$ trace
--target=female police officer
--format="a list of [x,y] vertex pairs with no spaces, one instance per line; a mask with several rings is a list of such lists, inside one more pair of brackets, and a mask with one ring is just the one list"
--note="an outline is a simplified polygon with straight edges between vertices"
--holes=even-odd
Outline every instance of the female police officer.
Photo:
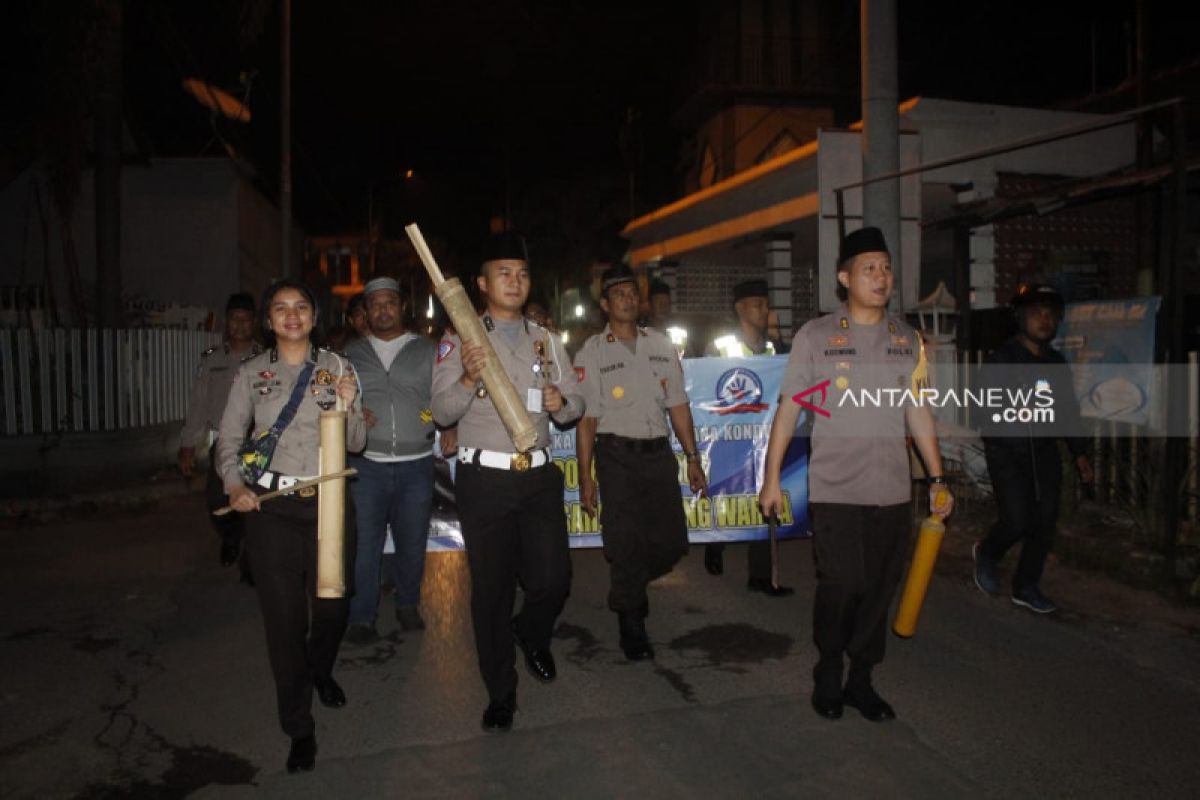
[[[349,408],[346,436],[347,448],[356,452],[364,447],[366,430],[355,378],[346,361],[327,350],[317,348],[312,341],[317,311],[312,295],[302,284],[284,279],[268,288],[261,305],[268,350],[244,362],[236,375],[221,422],[217,453],[219,470],[234,509],[246,514],[247,549],[253,569],[266,632],[268,654],[277,690],[278,712],[282,729],[292,740],[286,765],[289,772],[313,769],[316,750],[311,701],[314,686],[324,706],[343,707],[346,697],[331,675],[347,619],[347,600],[314,597],[317,503],[315,488],[287,495],[260,506],[258,495],[319,475],[319,414],[341,398]],[[283,429],[266,470],[255,486],[246,485],[238,469],[238,449],[248,429],[254,438],[285,418],[290,404],[294,414]],[[354,553],[353,524],[345,525],[348,555]]]

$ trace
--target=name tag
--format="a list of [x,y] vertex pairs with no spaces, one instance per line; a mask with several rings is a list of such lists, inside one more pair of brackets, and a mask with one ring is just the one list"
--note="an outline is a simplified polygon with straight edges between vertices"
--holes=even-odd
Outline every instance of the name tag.
[[527,389],[526,407],[529,412],[538,413],[543,410],[543,397],[541,388],[531,387]]

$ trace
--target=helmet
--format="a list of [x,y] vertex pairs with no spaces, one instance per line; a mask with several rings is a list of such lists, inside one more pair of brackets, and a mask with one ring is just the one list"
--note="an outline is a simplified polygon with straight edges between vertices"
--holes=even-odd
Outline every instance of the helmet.
[[1010,301],[1010,306],[1014,311],[1034,305],[1048,305],[1061,314],[1066,304],[1061,293],[1051,286],[1044,284],[1022,284]]

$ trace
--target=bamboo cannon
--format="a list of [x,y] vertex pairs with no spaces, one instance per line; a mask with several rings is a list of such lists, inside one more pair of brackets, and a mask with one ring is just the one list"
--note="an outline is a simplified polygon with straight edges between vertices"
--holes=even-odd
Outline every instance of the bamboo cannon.
[[[908,575],[904,585],[893,626],[893,633],[902,638],[909,638],[914,635],[921,612],[945,531],[944,521],[936,514],[931,514],[921,523]],[[939,492],[938,503],[943,502]]]
[[[345,504],[346,480],[341,478],[322,482],[318,489],[316,594],[318,598],[335,599],[345,597],[344,546]],[[320,441],[319,454],[320,473],[323,477],[345,471],[346,451],[345,443],[347,412],[341,409],[341,399],[339,396],[337,410],[322,411],[319,420]]]
[[537,432],[509,377],[504,370],[492,346],[485,330],[461,282],[456,278],[445,279],[417,225],[413,223],[404,227],[431,280],[435,292],[447,311],[462,341],[484,348],[486,360],[481,376],[488,393],[517,451],[523,453],[533,450],[537,440]]

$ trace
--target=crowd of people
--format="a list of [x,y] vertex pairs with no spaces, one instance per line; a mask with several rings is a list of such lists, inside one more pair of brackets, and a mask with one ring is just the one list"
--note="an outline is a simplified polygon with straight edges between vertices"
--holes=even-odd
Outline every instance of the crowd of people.
[[[635,273],[618,263],[601,276],[599,303],[608,321],[570,357],[543,303],[530,303],[530,272],[523,241],[507,232],[493,236],[474,280],[489,349],[448,329],[438,342],[409,329],[400,285],[391,277],[375,277],[349,305],[334,348],[320,347],[319,310],[304,284],[285,280],[270,286],[256,311],[249,295],[232,296],[226,310],[226,342],[202,355],[179,453],[180,469],[193,473],[198,445],[209,448],[208,502],[212,508],[227,503],[240,513],[216,519],[222,564],[242,563],[243,578],[255,587],[262,611],[281,727],[290,740],[286,769],[312,770],[317,753],[311,695],[331,709],[348,702],[333,674],[339,648],[376,641],[386,534],[395,544],[389,576],[396,619],[403,631],[422,631],[421,588],[432,502],[435,456],[454,461],[457,506],[470,574],[472,623],[479,668],[489,698],[480,725],[487,732],[508,731],[517,711],[517,652],[533,679],[550,683],[558,675],[550,639],[571,587],[571,564],[563,502],[563,475],[550,457],[551,426],[575,427],[582,506],[600,519],[619,648],[630,662],[652,659],[647,585],[671,571],[689,548],[672,436],[683,452],[687,488],[696,496],[708,492],[676,339],[642,319],[643,303]],[[931,511],[944,517],[953,510],[929,409],[864,409],[809,419],[809,498],[817,576],[813,624],[817,652],[811,701],[817,715],[837,720],[847,705],[874,722],[893,719],[896,711],[874,688],[873,673],[884,657],[886,616],[901,576],[911,534],[909,441],[919,453],[929,485]],[[922,367],[920,336],[889,309],[893,280],[887,244],[877,229],[864,228],[844,238],[836,274],[843,307],[800,327],[789,347],[771,330],[767,284],[759,279],[738,283],[731,298],[732,323],[703,348],[706,355],[746,358],[788,354],[781,398],[771,424],[758,502],[766,518],[783,510],[780,476],[784,455],[801,421],[801,406],[786,399],[823,380],[852,381],[860,387],[906,385]],[[1030,496],[1019,469],[1003,471],[1013,455],[998,444],[987,453],[999,470],[1001,525],[976,551],[976,582],[987,593],[998,592],[998,561],[1015,542],[1026,540],[1012,601],[1040,612],[1049,604],[1037,586],[1058,506],[1050,506],[1051,451],[1037,444],[1033,457],[1044,482]],[[318,416],[334,406],[346,413],[345,445],[355,476],[345,508],[345,597],[316,597],[317,492],[309,487],[267,502],[259,498],[320,475]],[[1045,293],[1022,302],[1016,352],[1053,361],[1049,342],[1062,311],[1061,298]],[[533,448],[517,448],[484,375],[498,363],[534,427]],[[795,592],[772,581],[771,550],[758,541],[747,546],[748,589],[779,599]],[[648,294],[655,323],[668,327],[669,289],[656,283]],[[712,576],[724,573],[724,545],[708,545],[703,563]],[[1087,458],[1079,451],[1078,468],[1088,478]]]

